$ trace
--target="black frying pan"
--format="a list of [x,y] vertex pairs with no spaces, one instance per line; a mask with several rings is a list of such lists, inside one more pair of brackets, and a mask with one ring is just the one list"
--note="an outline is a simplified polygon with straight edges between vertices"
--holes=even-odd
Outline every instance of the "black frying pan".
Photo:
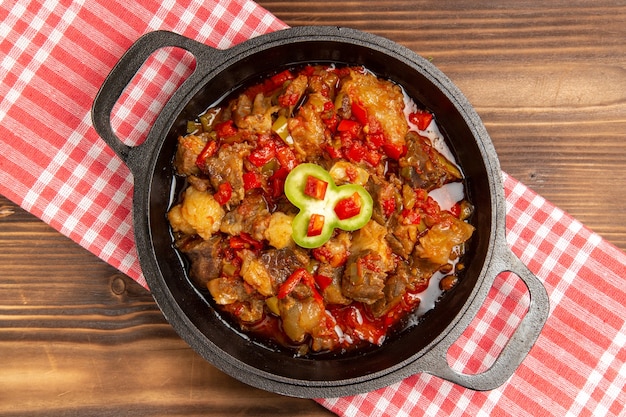
[[[297,27],[258,37],[227,50],[218,50],[171,32],[152,32],[138,39],[113,69],[96,97],[92,111],[94,128],[128,166],[134,176],[134,230],[141,266],[153,296],[167,319],[185,341],[212,364],[235,378],[262,389],[297,397],[337,397],[369,391],[394,383],[415,373],[425,372],[476,390],[488,390],[500,386],[512,375],[538,337],[549,311],[549,302],[543,285],[508,248],[505,236],[505,202],[499,164],[493,145],[480,119],[466,99],[447,77],[426,60],[392,41],[356,30],[334,27]],[[186,133],[186,120],[192,119],[225,94],[259,76],[302,63],[330,63],[360,65],[403,86],[411,97],[436,115],[437,121],[466,177],[468,195],[476,209],[472,221],[476,229],[467,256],[465,273],[459,283],[416,326],[399,334],[378,348],[356,355],[325,358],[298,358],[260,346],[232,329],[214,308],[189,282],[179,255],[173,248],[166,216],[173,178],[172,161],[178,135]],[[467,327],[480,308],[496,276],[503,271],[512,271],[522,279],[531,294],[529,310],[495,363],[485,372],[474,375],[460,374],[449,367],[445,353]],[[123,144],[116,136],[111,126],[111,112],[123,91],[148,57],[156,50],[170,46],[182,48],[192,53],[197,61],[196,70],[178,89],[157,118],[144,143],[133,148]]]

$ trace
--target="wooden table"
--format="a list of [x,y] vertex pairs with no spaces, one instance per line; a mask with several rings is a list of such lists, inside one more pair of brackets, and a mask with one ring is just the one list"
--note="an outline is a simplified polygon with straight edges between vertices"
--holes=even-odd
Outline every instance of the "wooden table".
[[[626,47],[626,5],[620,1],[557,0],[548,2],[520,1],[509,7],[502,1],[477,0],[469,2],[441,1],[273,1],[258,2],[291,26],[313,24],[348,26],[386,36],[429,58],[455,82],[475,106],[495,143],[503,169],[622,249],[626,251],[626,173]],[[288,398],[254,389],[230,378],[201,359],[174,332],[164,320],[148,291],[4,198],[0,199],[0,414],[31,416],[46,415],[89,415],[100,416],[189,415],[319,416],[331,414],[311,400]]]

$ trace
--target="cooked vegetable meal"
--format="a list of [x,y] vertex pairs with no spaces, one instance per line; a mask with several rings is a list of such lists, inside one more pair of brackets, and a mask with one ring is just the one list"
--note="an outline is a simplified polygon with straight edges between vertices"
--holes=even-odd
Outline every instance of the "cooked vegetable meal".
[[167,214],[176,248],[188,258],[189,276],[224,314],[246,333],[272,347],[291,349],[298,355],[346,351],[382,343],[394,332],[431,308],[438,296],[455,285],[463,268],[461,258],[474,229],[468,221],[474,210],[462,193],[446,205],[434,198],[453,183],[462,187],[463,175],[449,154],[431,140],[430,131],[437,131],[433,114],[416,106],[396,83],[379,78],[364,68],[311,65],[285,70],[241,89],[188,123],[186,135],[179,137],[173,167],[185,186]]

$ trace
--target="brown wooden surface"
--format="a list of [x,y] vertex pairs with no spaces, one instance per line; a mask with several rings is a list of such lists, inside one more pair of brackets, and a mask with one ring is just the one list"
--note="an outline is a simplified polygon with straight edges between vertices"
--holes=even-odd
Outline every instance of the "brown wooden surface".
[[[502,168],[620,248],[626,251],[626,173],[626,32],[626,4],[621,1],[445,1],[262,1],[258,2],[289,25],[323,24],[348,26],[386,36],[429,58],[458,85],[480,113],[498,152]],[[313,401],[288,398],[253,389],[215,370],[182,342],[165,321],[146,290],[1,196],[0,199],[0,415],[40,416],[55,415],[115,416],[182,415],[320,416],[331,414]]]

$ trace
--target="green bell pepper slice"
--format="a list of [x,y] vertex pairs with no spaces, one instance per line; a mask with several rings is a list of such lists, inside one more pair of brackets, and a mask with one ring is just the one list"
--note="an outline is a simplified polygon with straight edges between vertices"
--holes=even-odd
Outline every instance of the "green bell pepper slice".
[[[309,163],[304,163],[297,166],[290,172],[285,181],[284,191],[289,201],[300,210],[292,222],[292,237],[299,246],[306,248],[316,248],[321,246],[329,240],[336,228],[348,231],[358,230],[366,224],[371,219],[373,208],[373,200],[371,196],[363,186],[356,184],[345,184],[337,187],[328,171],[317,165]],[[321,181],[327,184],[324,192],[312,192],[307,188],[307,184],[315,183]],[[311,181],[310,177],[318,181]],[[322,216],[323,223],[319,222]]]

